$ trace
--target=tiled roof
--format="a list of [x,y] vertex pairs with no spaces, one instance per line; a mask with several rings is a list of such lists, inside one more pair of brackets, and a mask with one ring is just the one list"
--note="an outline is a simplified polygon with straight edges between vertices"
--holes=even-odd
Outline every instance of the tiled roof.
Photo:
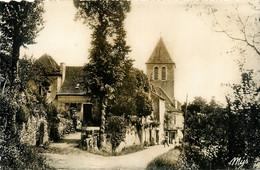
[[66,66],[65,77],[65,79],[60,91],[59,94],[84,94],[83,76],[83,67]]
[[160,64],[174,64],[173,60],[171,58],[163,41],[162,38],[160,38],[152,54],[149,59],[146,63],[147,64],[153,64],[155,63]]
[[49,55],[45,54],[40,57],[40,58],[36,60],[34,64],[39,68],[42,70],[42,74],[46,75],[51,74],[55,74],[59,73],[59,67],[55,60]]
[[152,92],[157,95],[159,96],[157,97],[163,98],[165,101],[165,106],[167,111],[174,112],[181,112],[180,110],[176,109],[174,105],[175,105],[174,101],[172,100],[162,88],[153,84],[152,85]]

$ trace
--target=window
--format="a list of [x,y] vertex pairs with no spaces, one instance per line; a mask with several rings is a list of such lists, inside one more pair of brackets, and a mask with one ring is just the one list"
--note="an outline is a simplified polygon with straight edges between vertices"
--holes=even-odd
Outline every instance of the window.
[[162,80],[166,80],[166,67],[162,67]]
[[154,80],[158,80],[159,70],[159,68],[158,67],[154,67]]

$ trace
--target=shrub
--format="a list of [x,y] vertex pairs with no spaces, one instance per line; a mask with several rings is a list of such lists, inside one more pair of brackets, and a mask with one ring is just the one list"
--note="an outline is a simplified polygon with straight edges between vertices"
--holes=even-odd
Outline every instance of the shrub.
[[57,116],[58,114],[57,108],[51,103],[47,103],[46,101],[43,101],[44,103],[47,115],[47,119],[48,123],[50,140],[55,141],[59,141],[60,139],[60,135],[58,131],[58,124],[60,121]]
[[172,149],[166,153],[159,156],[149,163],[146,169],[149,170],[156,170],[158,169],[163,170],[167,170],[184,169],[198,169],[198,167],[194,164],[188,164],[186,157],[184,153],[181,153],[179,149]]
[[112,116],[108,118],[107,129],[107,131],[110,137],[110,139],[112,146],[112,150],[115,151],[116,147],[118,147],[121,142],[124,141],[125,136],[126,132],[126,126],[123,118],[119,116]]
[[50,168],[46,163],[45,159],[38,153],[37,149],[31,146],[28,146],[24,144],[20,144],[17,140],[18,139],[14,139],[1,143],[0,149],[1,147],[1,152],[0,154],[1,160],[0,164],[1,168],[6,169],[45,169]]
[[113,154],[116,156],[123,155],[127,155],[128,154],[137,152],[142,150],[145,148],[141,145],[132,145],[134,146],[124,147],[120,152]]
[[146,141],[144,141],[144,146],[148,147],[149,145],[150,144]]
[[[37,150],[29,146],[20,143],[18,132],[17,134],[18,125],[15,118],[17,111],[19,111],[19,106],[17,103],[16,98],[13,97],[12,93],[6,93],[0,95],[0,152],[0,167],[4,169],[44,169],[49,168],[45,162],[44,158],[38,154]],[[18,93],[15,90],[14,93]]]

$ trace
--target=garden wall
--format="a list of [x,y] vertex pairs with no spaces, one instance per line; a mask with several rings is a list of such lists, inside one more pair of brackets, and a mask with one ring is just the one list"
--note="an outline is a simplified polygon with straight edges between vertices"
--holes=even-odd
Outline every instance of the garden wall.
[[38,115],[37,116],[33,116],[31,115],[28,120],[27,123],[23,123],[22,126],[22,128],[20,134],[20,139],[21,143],[25,143],[33,146],[38,145],[45,144],[49,141],[48,124],[45,118]]
[[138,133],[138,132],[137,128],[133,125],[132,126],[128,126],[126,130],[126,136],[124,141],[120,143],[121,144],[117,147],[116,151],[119,152],[124,148],[127,147],[135,145],[140,145],[141,143]]

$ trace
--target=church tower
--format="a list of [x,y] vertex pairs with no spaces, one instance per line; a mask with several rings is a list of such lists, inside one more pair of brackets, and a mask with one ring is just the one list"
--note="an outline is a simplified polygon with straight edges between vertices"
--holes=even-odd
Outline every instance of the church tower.
[[149,59],[146,63],[146,73],[148,77],[154,85],[161,87],[167,94],[170,98],[174,100],[174,78],[175,64],[170,56],[162,39],[163,38],[160,38],[154,50]]

